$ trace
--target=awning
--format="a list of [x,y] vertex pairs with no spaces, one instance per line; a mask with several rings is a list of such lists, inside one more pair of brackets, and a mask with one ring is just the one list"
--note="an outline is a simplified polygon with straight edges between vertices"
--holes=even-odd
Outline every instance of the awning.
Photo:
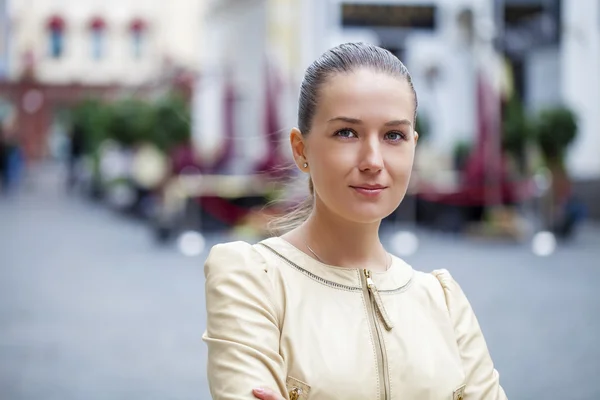
[[49,29],[54,30],[64,30],[65,26],[66,25],[64,20],[61,16],[57,15],[52,15],[48,20],[48,21],[47,25]]
[[145,30],[147,26],[146,22],[142,19],[140,18],[136,18],[131,21],[130,26],[130,30],[135,32],[139,32]]
[[90,24],[89,25],[91,30],[101,30],[105,29],[106,25],[106,23],[104,19],[98,16],[96,16],[90,20]]

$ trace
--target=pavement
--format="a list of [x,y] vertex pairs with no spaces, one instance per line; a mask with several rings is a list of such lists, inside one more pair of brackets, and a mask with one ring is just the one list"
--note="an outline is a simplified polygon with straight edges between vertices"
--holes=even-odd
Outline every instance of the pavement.
[[[0,400],[31,400],[210,399],[206,379],[206,349],[201,339],[205,324],[203,262],[207,254],[187,258],[173,246],[157,246],[149,228],[139,221],[126,218],[90,200],[65,194],[59,169],[42,166],[31,173],[27,183],[20,193],[0,199]],[[512,243],[451,236],[416,230],[419,246],[417,252],[404,258],[417,269],[428,271],[440,268],[448,268],[467,294],[479,319],[502,383],[510,399],[543,399],[600,400],[600,290],[600,228],[587,224],[573,242],[560,245],[552,256],[540,257],[533,254],[529,243]],[[225,235],[207,236],[207,248],[220,241],[234,239]],[[407,227],[389,227],[383,235],[383,240],[390,243],[393,231]]]

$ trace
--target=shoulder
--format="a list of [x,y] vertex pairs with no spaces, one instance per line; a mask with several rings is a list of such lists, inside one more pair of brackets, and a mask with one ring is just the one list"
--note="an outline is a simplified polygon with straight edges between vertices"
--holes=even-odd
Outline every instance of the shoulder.
[[238,296],[245,293],[247,297],[271,297],[274,287],[273,283],[274,279],[272,272],[268,267],[264,257],[256,250],[256,246],[242,241],[218,244],[212,247],[204,265],[204,273],[206,280],[206,288],[207,296],[224,291],[231,294],[235,292]]
[[442,287],[447,307],[451,315],[456,318],[461,318],[466,315],[469,315],[473,313],[470,303],[458,282],[454,279],[449,271],[445,269],[433,270],[431,275],[435,277],[441,287]]
[[438,269],[431,271],[430,275],[434,276],[441,286],[446,290],[454,290],[459,289],[458,284],[447,269]]
[[429,289],[438,290],[438,292],[441,288],[445,289],[450,286],[454,280],[451,275],[449,271],[445,269],[440,269],[434,270],[430,272],[425,272],[414,269],[414,275],[413,279],[418,286],[424,286]]
[[266,270],[266,263],[264,258],[255,248],[252,244],[242,241],[237,241],[218,244],[212,247],[206,260],[204,269],[206,276],[217,269],[220,271],[228,271],[245,270],[249,271]]
[[457,282],[455,281],[450,272],[446,269],[437,269],[430,272],[424,272],[416,270],[414,272],[414,280],[419,284],[438,290],[442,288],[445,290],[455,290],[458,286]]
[[269,315],[274,321],[281,317],[280,297],[271,272],[268,268],[264,258],[256,249],[254,245],[241,241],[218,244],[212,247],[204,265],[206,306],[209,313],[208,320],[218,321],[223,314],[229,312],[241,319],[243,314],[247,314],[246,317],[254,315],[257,311],[263,315]]
[[426,297],[435,299],[436,303],[447,304],[451,298],[463,297],[464,295],[460,287],[451,274],[447,269],[438,269],[430,272],[425,272],[414,270],[413,282],[412,286],[422,293],[426,293]]

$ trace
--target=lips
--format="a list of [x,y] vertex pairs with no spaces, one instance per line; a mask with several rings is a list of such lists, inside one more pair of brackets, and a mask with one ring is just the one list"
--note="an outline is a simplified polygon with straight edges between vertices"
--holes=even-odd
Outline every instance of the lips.
[[381,193],[388,187],[376,184],[370,185],[366,184],[362,184],[359,186],[350,186],[354,191],[363,196],[371,198],[375,198],[381,194]]
[[374,190],[382,190],[388,187],[376,184],[360,184],[362,185],[350,186],[355,189]]

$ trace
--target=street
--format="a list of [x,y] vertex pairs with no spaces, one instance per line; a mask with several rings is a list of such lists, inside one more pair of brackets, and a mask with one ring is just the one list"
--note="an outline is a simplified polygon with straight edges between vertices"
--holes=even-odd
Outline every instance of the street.
[[[129,219],[87,199],[65,194],[59,176],[52,170],[37,172],[19,194],[0,199],[0,399],[5,400],[209,399],[205,370],[206,348],[201,339],[205,324],[203,263],[207,250],[198,258],[185,257],[172,245],[164,247],[157,246],[148,227],[140,221]],[[600,289],[600,228],[586,225],[576,241],[559,247],[555,254],[546,258],[535,256],[528,245],[452,237],[419,231],[420,247],[417,253],[405,259],[417,269],[428,271],[440,268],[448,268],[467,294],[476,312],[509,399],[545,399],[593,400],[600,398]],[[208,237],[207,248],[225,237]]]

